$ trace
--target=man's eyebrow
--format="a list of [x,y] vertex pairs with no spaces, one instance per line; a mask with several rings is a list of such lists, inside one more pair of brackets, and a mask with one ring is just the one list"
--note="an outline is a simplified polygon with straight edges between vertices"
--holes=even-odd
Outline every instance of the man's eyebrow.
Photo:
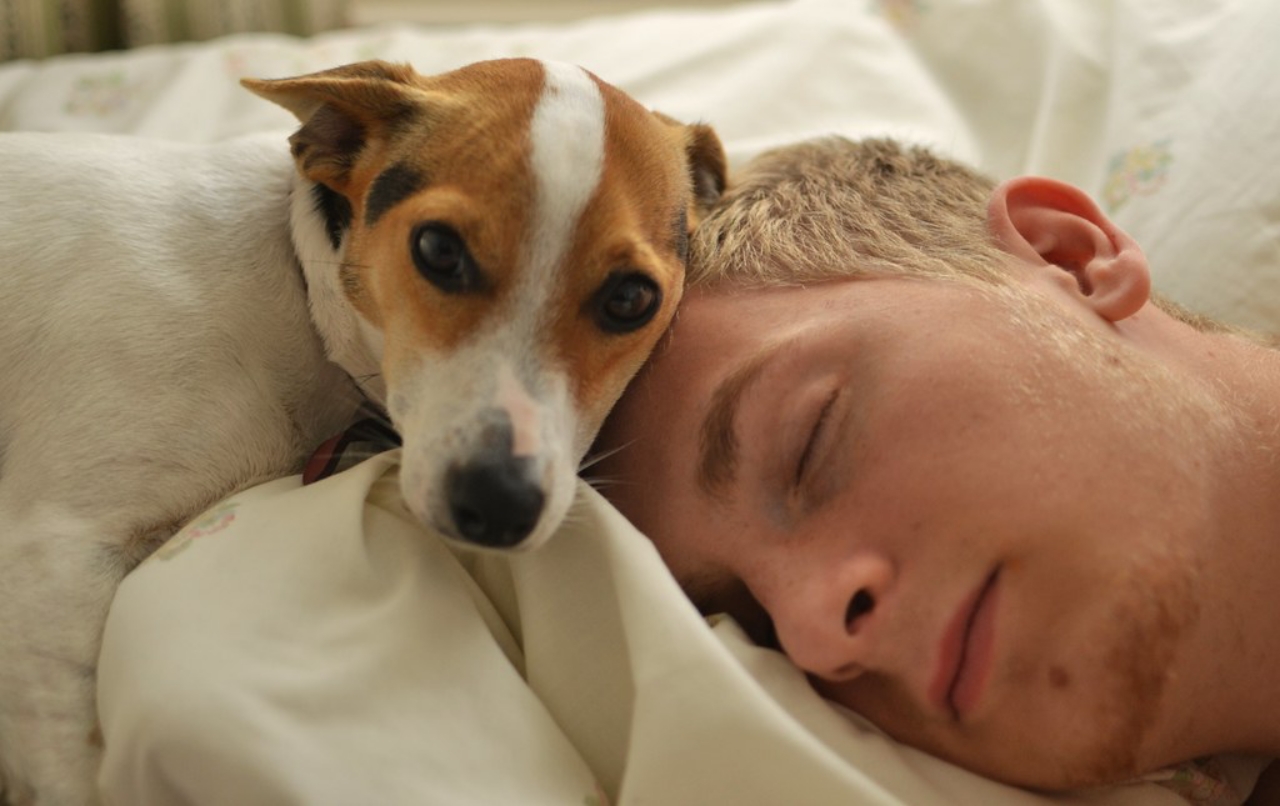
[[737,411],[746,392],[760,377],[769,360],[784,344],[775,344],[764,349],[720,382],[712,394],[709,408],[700,429],[697,483],[704,492],[713,497],[720,497],[732,483],[736,472],[739,451],[736,427]]

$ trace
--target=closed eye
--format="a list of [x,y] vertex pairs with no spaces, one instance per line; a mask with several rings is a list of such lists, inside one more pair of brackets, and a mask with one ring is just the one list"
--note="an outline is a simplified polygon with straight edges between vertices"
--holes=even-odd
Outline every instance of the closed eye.
[[803,485],[806,473],[813,461],[815,453],[835,402],[839,395],[840,390],[838,386],[831,393],[819,411],[809,432],[805,445],[798,458],[793,475],[793,485],[798,488]]

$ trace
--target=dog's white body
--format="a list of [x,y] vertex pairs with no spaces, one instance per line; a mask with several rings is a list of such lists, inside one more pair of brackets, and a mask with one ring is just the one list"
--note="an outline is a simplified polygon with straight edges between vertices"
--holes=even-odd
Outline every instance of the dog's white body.
[[88,802],[96,754],[91,753],[93,665],[106,606],[121,576],[192,516],[227,493],[297,470],[300,459],[347,423],[361,398],[346,373],[328,360],[308,314],[307,296],[290,239],[288,195],[298,180],[280,136],[203,149],[112,137],[17,135],[0,139],[0,245],[0,582],[0,762],[15,803],[29,780],[41,785],[41,803]]
[[[514,59],[424,79],[405,67],[368,62],[296,79],[251,83],[251,88],[293,110],[304,124],[287,148],[283,134],[197,147],[96,135],[0,134],[0,804],[92,804],[99,751],[93,708],[94,668],[103,618],[120,578],[201,509],[238,489],[299,470],[311,450],[348,424],[366,396],[385,406],[404,439],[402,485],[409,508],[448,536],[498,547],[528,547],[546,538],[568,509],[576,466],[605,413],[669,321],[683,275],[681,237],[669,224],[723,187],[723,154],[712,133],[661,119],[577,68]],[[460,528],[450,480],[477,458],[499,463],[497,498],[482,490],[478,506],[503,509],[505,497],[537,489],[535,507],[497,532]],[[440,221],[462,234],[475,287],[440,291],[424,279],[421,232]],[[666,292],[632,328],[635,285],[612,297],[620,273]],[[453,132],[481,125],[496,139],[487,150]]]

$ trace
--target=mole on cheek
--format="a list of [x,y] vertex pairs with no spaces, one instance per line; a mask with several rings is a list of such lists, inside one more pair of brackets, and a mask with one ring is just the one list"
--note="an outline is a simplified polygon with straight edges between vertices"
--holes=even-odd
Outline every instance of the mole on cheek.
[[1070,683],[1070,678],[1067,672],[1059,666],[1054,666],[1049,668],[1049,681],[1052,686],[1057,689],[1062,689],[1068,687]]

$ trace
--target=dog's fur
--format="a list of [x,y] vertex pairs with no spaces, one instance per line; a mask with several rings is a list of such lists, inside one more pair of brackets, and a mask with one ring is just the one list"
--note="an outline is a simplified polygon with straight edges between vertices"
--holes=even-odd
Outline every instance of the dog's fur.
[[664,329],[681,294],[687,228],[724,187],[724,154],[710,128],[676,124],[575,67],[506,59],[426,78],[403,66],[372,61],[293,79],[244,82],[251,90],[292,110],[302,123],[288,153],[282,136],[195,147],[104,136],[4,135],[0,144],[0,363],[0,801],[61,805],[95,803],[94,666],[104,614],[119,579],[185,522],[222,496],[298,470],[311,450],[348,424],[365,397],[383,405],[404,439],[402,489],[410,510],[450,538],[501,548],[534,546],[546,538],[570,506],[577,465],[605,414]]

